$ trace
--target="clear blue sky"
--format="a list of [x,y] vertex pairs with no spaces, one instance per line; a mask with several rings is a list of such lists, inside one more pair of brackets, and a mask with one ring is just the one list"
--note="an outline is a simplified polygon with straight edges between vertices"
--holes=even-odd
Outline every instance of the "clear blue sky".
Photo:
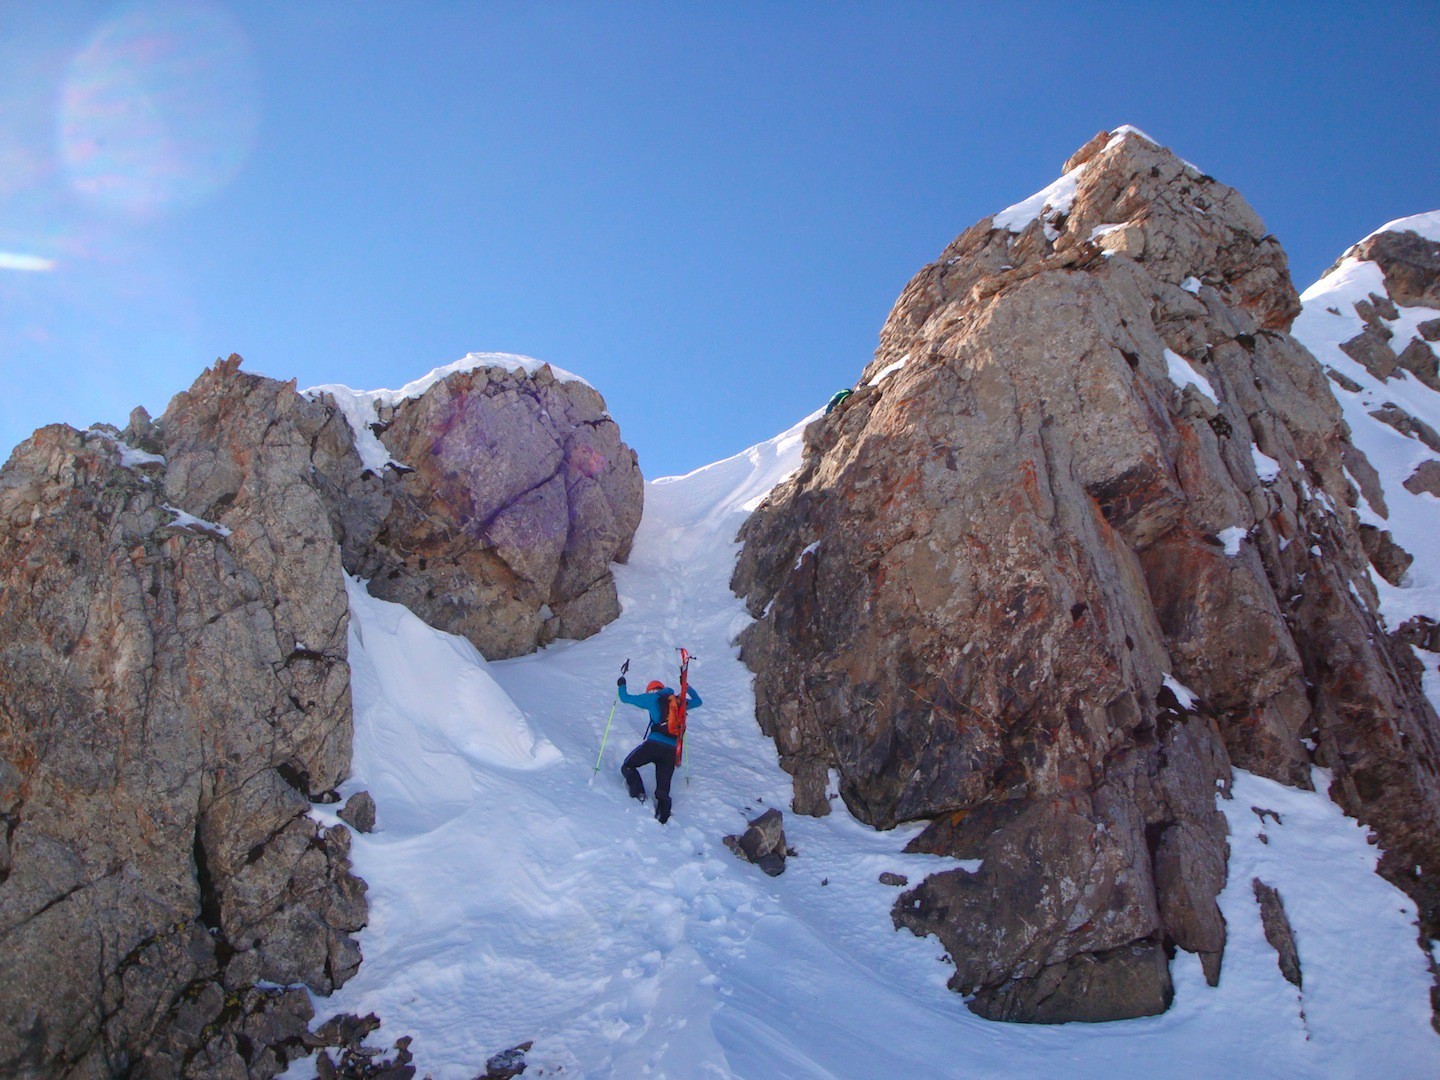
[[0,1],[0,440],[7,449],[44,422],[123,422],[136,403],[157,413],[215,357],[240,352],[248,369],[309,384],[395,387],[469,351],[524,352],[581,374],[601,389],[649,478],[686,471],[771,436],[855,380],[902,285],[963,228],[1049,183],[1072,151],[1100,129],[1131,122],[1246,196],[1285,246],[1302,289],[1354,241],[1389,219],[1440,208],[1440,3],[1353,4],[561,3],[43,3]]

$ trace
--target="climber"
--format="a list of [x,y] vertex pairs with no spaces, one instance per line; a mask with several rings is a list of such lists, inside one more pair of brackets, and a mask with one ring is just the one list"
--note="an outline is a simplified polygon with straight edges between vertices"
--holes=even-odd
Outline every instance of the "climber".
[[853,395],[853,391],[847,388],[836,392],[829,401],[825,409],[825,415],[830,415],[840,404]]
[[673,774],[683,752],[684,712],[701,706],[701,698],[692,686],[687,686],[682,710],[674,691],[658,680],[648,682],[645,693],[632,695],[627,690],[623,674],[617,681],[619,699],[624,702],[648,710],[650,717],[646,737],[628,756],[622,764],[621,771],[631,796],[643,802],[646,796],[645,787],[637,769],[647,764],[655,766],[655,816],[663,824],[669,819],[671,808],[670,786]]

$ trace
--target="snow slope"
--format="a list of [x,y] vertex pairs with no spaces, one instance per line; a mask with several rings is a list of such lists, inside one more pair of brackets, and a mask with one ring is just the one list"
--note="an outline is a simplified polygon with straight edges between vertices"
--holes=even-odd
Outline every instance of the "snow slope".
[[[344,1010],[383,1018],[373,1046],[410,1033],[420,1075],[471,1080],[493,1052],[533,1038],[526,1076],[761,1078],[1047,1076],[1085,1077],[1440,1076],[1440,1041],[1428,1026],[1428,981],[1407,898],[1374,875],[1375,851],[1326,798],[1240,774],[1225,809],[1233,829],[1232,881],[1220,900],[1232,935],[1220,988],[1206,988],[1195,957],[1176,958],[1177,1003],[1165,1016],[1113,1024],[1042,1027],[990,1023],[971,1015],[944,982],[952,970],[937,942],[892,929],[889,911],[898,891],[876,881],[885,869],[917,879],[954,861],[899,853],[916,829],[877,833],[852,819],[841,804],[823,820],[785,814],[787,837],[797,854],[774,880],[732,855],[720,842],[766,806],[788,807],[790,784],[754,719],[752,681],[731,643],[749,618],[728,587],[739,525],[767,491],[798,464],[803,423],[773,440],[683,477],[651,482],[630,565],[616,568],[623,616],[587,642],[560,642],[532,657],[487,664],[472,648],[351,584],[351,657],[356,718],[354,774],[341,793],[370,789],[378,805],[378,831],[354,837],[353,864],[369,885],[371,924],[360,936],[365,959],[357,976],[331,999],[316,999],[317,1021]],[[675,777],[675,815],[666,827],[626,794],[617,767],[643,730],[643,713],[620,705],[598,773],[592,772],[622,660],[630,658],[632,683],[673,677],[677,645],[699,654],[690,674],[705,703],[691,715],[688,769]],[[1259,876],[1282,891],[1305,967],[1304,995],[1284,981],[1262,933],[1250,879]],[[1250,807],[1276,811],[1281,824]],[[290,1075],[314,1075],[303,1062]]]

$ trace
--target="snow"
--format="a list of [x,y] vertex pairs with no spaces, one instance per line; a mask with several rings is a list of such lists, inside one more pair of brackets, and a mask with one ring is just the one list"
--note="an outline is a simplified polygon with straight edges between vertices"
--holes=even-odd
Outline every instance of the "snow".
[[[804,429],[819,413],[772,440],[687,475],[652,482],[629,565],[615,567],[623,615],[598,635],[515,660],[487,663],[469,646],[350,583],[354,770],[341,795],[369,789],[378,804],[378,830],[353,837],[352,858],[372,905],[359,973],[333,997],[315,1000],[317,1023],[340,1011],[376,1012],[385,1024],[369,1041],[378,1048],[410,1034],[420,1076],[471,1080],[490,1054],[532,1038],[528,1075],[592,1078],[668,1077],[1057,1076],[1111,1080],[1276,1075],[1305,1078],[1440,1076],[1440,1041],[1429,1027],[1426,957],[1415,946],[1414,905],[1375,874],[1376,851],[1326,797],[1237,773],[1233,800],[1216,797],[1232,828],[1230,883],[1219,899],[1230,937],[1220,987],[1206,986],[1196,957],[1181,952],[1172,964],[1177,999],[1166,1015],[1113,1024],[1003,1025],[976,1018],[944,984],[952,970],[938,942],[893,929],[889,910],[900,892],[877,881],[888,870],[917,881],[942,868],[979,871],[980,863],[902,853],[919,824],[879,833],[851,818],[838,798],[824,819],[786,814],[787,839],[796,852],[783,876],[770,879],[726,850],[720,839],[769,806],[788,807],[791,783],[755,722],[753,683],[732,642],[751,619],[729,589],[738,527],[769,490],[797,468]],[[686,767],[675,777],[675,815],[666,827],[624,792],[617,765],[643,733],[644,715],[623,705],[614,714],[598,774],[593,771],[622,661],[631,659],[631,681],[671,675],[679,644],[699,654],[690,674],[705,703],[691,714]],[[1250,879],[1258,876],[1282,892],[1306,975],[1303,995],[1283,979],[1263,934]],[[1169,674],[1165,684],[1192,706],[1193,694]],[[315,807],[316,818],[333,825],[333,808]],[[299,1062],[289,1075],[313,1076],[312,1064]],[[1261,820],[1252,804],[1281,816]]]
[[[1379,851],[1368,842],[1366,828],[1346,816],[1327,796],[1330,774],[1312,769],[1314,793],[1292,788],[1236,769],[1230,799],[1219,802],[1231,829],[1229,880],[1218,901],[1227,923],[1227,948],[1220,992],[1231,978],[1247,984],[1245,1007],[1271,1018],[1273,1067],[1251,1071],[1249,1075],[1314,1075],[1330,1077],[1416,1077],[1432,1074],[1440,1063],[1440,1038],[1428,1032],[1428,980],[1423,952],[1414,946],[1416,911],[1413,901],[1375,874]],[[1301,956],[1303,991],[1276,979],[1276,960],[1260,929],[1252,883],[1256,877],[1279,891]],[[1408,951],[1397,946],[1407,934],[1413,945]],[[1261,817],[1255,808],[1279,815]],[[1333,942],[1342,952],[1328,951]],[[1218,1069],[1205,1075],[1225,1075]]]
[[867,385],[873,386],[877,385],[891,374],[903,368],[910,358],[908,353],[899,359],[887,365],[878,372],[869,380]]
[[220,524],[199,518],[179,508],[167,504],[162,507],[176,517],[170,522],[170,526],[194,529],[215,533],[222,537],[228,537],[233,534],[231,529]]
[[797,558],[793,568],[798,569],[802,563],[806,555],[812,554],[819,548],[820,542],[815,541],[805,547]]
[[397,464],[370,427],[378,420],[378,408],[421,396],[436,383],[453,374],[469,372],[481,367],[499,368],[511,372],[520,372],[532,377],[546,366],[557,381],[592,385],[579,376],[531,357],[497,352],[471,352],[459,360],[437,368],[396,390],[387,389],[362,391],[340,384],[326,384],[308,388],[301,393],[312,399],[323,393],[330,395],[349,423],[364,467],[378,474],[388,465]]
[[[1019,234],[1039,217],[1046,218],[1046,236],[1053,241],[1059,233],[1049,223],[1052,217],[1069,214],[1078,190],[1078,183],[1087,165],[1081,164],[1031,196],[1006,208],[993,216],[992,227]],[[1127,124],[1114,128],[1104,150],[1108,151],[1130,137],[1138,137],[1158,146],[1158,142],[1136,127]],[[1123,227],[1124,223],[1100,226],[1089,236],[1092,242],[1107,232]],[[1189,168],[1198,173],[1198,169],[1186,162]]]
[[1127,223],[1114,223],[1110,224],[1104,224],[1097,226],[1092,230],[1088,239],[1092,244],[1102,237],[1121,229],[1125,228]]
[[84,434],[88,436],[98,436],[104,438],[116,447],[122,468],[133,469],[154,465],[165,466],[167,461],[162,455],[156,454],[133,447],[106,430],[94,427],[85,429]]
[[1157,146],[1161,145],[1157,141],[1138,128],[1132,125],[1126,124],[1119,126],[1112,130],[1110,139],[1105,148],[1109,149],[1119,144],[1126,136],[1136,136]]
[[330,395],[350,426],[363,467],[379,475],[385,467],[396,463],[370,426],[378,421],[378,405],[390,391],[356,391],[337,383],[309,388],[302,393],[312,399],[322,392]]
[[1224,551],[1227,557],[1239,556],[1241,542],[1248,536],[1248,529],[1238,526],[1231,526],[1217,534],[1217,538],[1224,546]]
[[1385,224],[1371,234],[1365,239],[1387,232],[1413,232],[1428,240],[1440,242],[1440,210],[1394,220]]
[[500,368],[510,372],[521,372],[532,377],[539,372],[541,368],[548,367],[556,380],[562,382],[577,382],[587,386],[592,385],[580,376],[531,357],[521,355],[493,352],[471,352],[459,360],[438,368],[394,391],[378,391],[389,396],[385,399],[388,404],[421,396],[436,383],[453,374],[470,372],[480,367]]
[[1250,450],[1258,478],[1264,483],[1269,484],[1276,480],[1282,471],[1280,463],[1262,452],[1256,445],[1252,443]]
[[1198,296],[1203,283],[1197,278],[1193,276],[1188,276],[1180,283],[1180,288],[1185,291]]
[[1200,374],[1188,360],[1167,348],[1164,353],[1167,365],[1167,373],[1173,384],[1182,389],[1187,385],[1193,385],[1202,394],[1218,405],[1218,400],[1212,386],[1206,378]]
[[153,465],[165,466],[167,460],[161,455],[139,449],[117,440],[116,445],[119,451],[121,465],[130,469]]
[[[1326,366],[1361,387],[1354,393],[1327,379],[1352,434],[1352,439],[1378,473],[1389,513],[1384,520],[1367,504],[1361,518],[1390,531],[1398,544],[1416,558],[1400,587],[1372,574],[1385,624],[1393,631],[1414,615],[1434,616],[1440,609],[1440,552],[1433,540],[1440,532],[1440,500],[1410,492],[1402,486],[1422,461],[1440,457],[1421,443],[1372,418],[1369,413],[1388,402],[1440,430],[1440,395],[1404,372],[1382,382],[1338,347],[1362,332],[1365,325],[1353,306],[1371,295],[1386,296],[1384,276],[1378,265],[1348,256],[1335,269],[1302,293],[1303,308],[1291,332]],[[1398,355],[1418,336],[1419,323],[1440,317],[1440,309],[1401,306],[1396,319],[1383,322],[1393,332],[1389,345]],[[1440,241],[1440,210],[1391,222],[1376,232],[1410,230]],[[1429,676],[1437,664],[1434,655],[1421,653],[1427,675],[1427,696],[1440,709],[1440,680]]]
[[1162,682],[1164,686],[1169,688],[1175,696],[1181,707],[1188,710],[1194,709],[1198,701],[1198,697],[1188,688],[1168,673],[1163,676]]
[[1077,193],[1079,180],[1086,166],[1082,165],[1065,174],[1045,188],[1026,199],[1003,210],[993,217],[993,227],[1016,233],[1021,232],[1043,214],[1068,214],[1072,206]]

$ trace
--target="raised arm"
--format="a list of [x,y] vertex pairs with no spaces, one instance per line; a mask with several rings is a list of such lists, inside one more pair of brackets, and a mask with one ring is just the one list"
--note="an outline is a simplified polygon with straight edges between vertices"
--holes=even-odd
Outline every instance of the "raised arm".
[[687,698],[686,705],[687,709],[697,708],[703,704],[702,699],[693,686],[687,686]]
[[617,682],[619,699],[627,704],[644,708],[648,708],[654,695],[649,693],[631,694],[628,690],[625,680],[623,678]]

